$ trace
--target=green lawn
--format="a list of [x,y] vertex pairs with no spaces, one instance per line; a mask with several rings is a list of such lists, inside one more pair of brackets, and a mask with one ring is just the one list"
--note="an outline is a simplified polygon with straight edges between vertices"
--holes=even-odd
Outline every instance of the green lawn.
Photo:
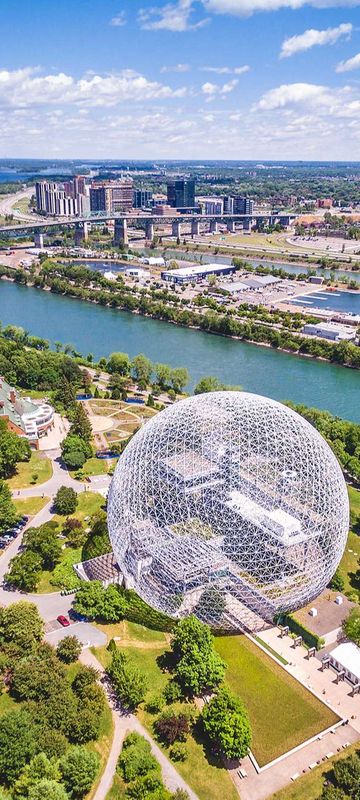
[[[253,732],[253,740],[252,749],[258,762],[262,766],[314,735],[338,721],[336,715],[303,687],[279,665],[264,653],[252,642],[244,636],[216,637],[215,647],[229,667],[226,672],[226,682],[234,693],[242,698],[248,710]],[[276,726],[274,726],[274,713],[276,713]]]
[[38,513],[50,501],[50,497],[44,497],[37,496],[21,499],[15,499],[14,503],[19,514],[24,515],[32,516]]
[[100,624],[96,626],[103,631],[107,635],[109,639],[117,637],[126,642],[132,640],[142,643],[147,643],[160,642],[164,644],[166,643],[166,637],[163,632],[151,629],[139,624],[123,620],[122,622],[104,625]]
[[324,783],[324,778],[331,770],[331,765],[338,760],[349,756],[359,750],[359,743],[356,743],[344,751],[323,763],[310,772],[301,777],[281,790],[272,795],[268,800],[318,800],[321,794]]
[[[188,756],[185,762],[176,764],[176,769],[196,793],[200,800],[238,800],[238,796],[234,786],[226,770],[217,764],[210,763],[207,759],[204,744],[201,740],[193,736],[189,736],[186,744]],[[170,677],[167,673],[163,673],[158,663],[159,658],[165,651],[167,647],[155,646],[148,642],[148,646],[137,647],[129,645],[125,648],[132,660],[148,677],[149,690],[147,694],[147,698],[162,691]],[[155,716],[146,711],[141,707],[138,712],[137,716],[153,737],[153,724]],[[93,649],[96,656],[106,667],[110,656],[105,647]],[[117,796],[116,791],[118,783],[116,779],[107,800],[115,800]],[[181,704],[176,704],[175,708],[178,712],[182,708]],[[168,755],[167,748],[163,748],[164,752]]]
[[[340,570],[343,574],[345,581],[344,593],[349,596],[356,595],[360,601],[360,586],[355,577],[357,571],[359,567],[360,551],[360,536],[352,530],[350,530],[344,554],[339,566]],[[352,487],[348,486],[351,513],[354,518],[360,517],[360,492]]]
[[[33,451],[30,460],[27,462],[22,462],[17,465],[17,470],[14,476],[8,479],[7,483],[12,491],[32,486],[39,485],[49,480],[52,476],[52,464],[50,459],[42,456],[38,451]],[[35,473],[37,475],[37,479],[33,482],[32,477]]]
[[[98,513],[103,507],[105,503],[104,497],[101,494],[89,491],[78,493],[78,502],[76,510],[73,514],[69,515],[73,518],[74,516],[82,522],[84,522],[85,518],[90,517]],[[66,516],[56,514],[53,519],[62,526],[66,519]]]
[[93,476],[107,474],[108,470],[108,463],[106,459],[99,459],[94,457],[87,460],[83,466],[81,470],[85,476]]
[[123,800],[126,796],[125,791],[126,793],[126,786],[124,782],[120,776],[116,773],[113,783],[112,787],[106,796],[106,800]]

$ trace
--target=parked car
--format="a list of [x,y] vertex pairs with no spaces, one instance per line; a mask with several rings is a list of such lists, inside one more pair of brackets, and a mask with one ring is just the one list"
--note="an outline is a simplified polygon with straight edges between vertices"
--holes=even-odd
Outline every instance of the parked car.
[[63,615],[60,615],[57,617],[57,621],[64,627],[66,627],[70,626],[70,622],[68,618],[67,617]]

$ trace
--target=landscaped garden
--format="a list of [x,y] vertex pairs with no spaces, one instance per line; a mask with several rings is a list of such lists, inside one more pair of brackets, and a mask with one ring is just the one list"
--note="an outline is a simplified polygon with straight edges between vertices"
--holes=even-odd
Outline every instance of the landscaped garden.
[[[132,663],[146,676],[149,688],[146,694],[145,702],[138,711],[137,716],[153,737],[154,735],[154,724],[157,714],[150,711],[152,698],[161,694],[171,679],[170,675],[162,670],[161,659],[169,649],[164,640],[164,632],[145,631],[143,626],[127,622],[102,627],[111,637],[120,636],[119,648],[128,655]],[[236,800],[238,795],[228,773],[217,760],[209,755],[204,739],[197,732],[194,736],[191,732],[186,741],[186,761],[176,763],[176,768],[185,780],[202,800],[218,800],[222,798],[229,800]],[[190,701],[172,703],[171,710],[178,714],[193,712],[197,712],[196,706]],[[117,775],[112,789],[107,800],[114,800],[122,795],[124,783]],[[111,655],[105,647],[94,649],[95,655],[104,666],[109,666]],[[159,742],[168,757],[170,750]],[[116,789],[120,790],[118,795]]]
[[[309,692],[297,681],[245,636],[216,637],[215,647],[227,665],[225,680],[234,694],[240,696],[248,710],[253,732],[252,750],[260,766],[264,765],[297,745],[335,723],[338,719],[335,714]],[[276,708],[276,726],[274,726],[274,712]]]

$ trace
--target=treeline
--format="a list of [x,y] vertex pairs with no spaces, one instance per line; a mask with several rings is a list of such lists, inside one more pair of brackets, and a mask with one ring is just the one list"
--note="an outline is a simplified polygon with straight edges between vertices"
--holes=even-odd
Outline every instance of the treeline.
[[[146,290],[142,290],[137,294],[135,290],[120,284],[119,289],[112,284],[107,288],[90,288],[70,282],[68,278],[60,278],[49,273],[36,276],[34,282],[36,286],[48,286],[52,292],[98,303],[102,305],[138,313],[187,327],[193,327],[208,332],[234,337],[257,344],[263,344],[292,353],[324,359],[337,364],[360,369],[360,348],[352,343],[344,341],[338,343],[302,336],[284,328],[278,329],[257,319],[237,320],[230,312],[221,313],[216,309],[201,314],[189,308],[179,307],[175,304],[173,296],[165,301],[148,297]],[[97,273],[90,272],[92,284],[98,281]],[[30,277],[25,273],[26,282]],[[1,266],[0,272],[7,269]]]
[[287,405],[296,411],[311,423],[328,442],[345,471],[349,477],[353,478],[356,482],[360,482],[360,425],[334,416],[328,412],[314,408],[310,408],[302,404],[298,405],[288,402]]
[[[45,349],[26,349],[30,345],[20,340],[10,338],[12,325],[7,327],[0,336],[0,373],[8,383],[27,389],[48,390],[57,389],[64,380],[76,386],[82,386],[82,372],[74,359],[62,353],[58,353]],[[39,337],[30,337],[31,340]],[[31,346],[36,347],[32,341]],[[42,342],[47,340],[39,340]]]

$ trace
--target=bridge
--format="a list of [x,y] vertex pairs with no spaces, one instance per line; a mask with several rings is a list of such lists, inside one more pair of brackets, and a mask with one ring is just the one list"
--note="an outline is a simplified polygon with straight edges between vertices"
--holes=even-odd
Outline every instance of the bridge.
[[35,233],[34,244],[42,246],[42,233],[61,228],[75,228],[75,243],[80,244],[88,238],[89,224],[112,221],[114,225],[114,245],[128,244],[128,231],[129,225],[139,225],[145,229],[145,238],[151,241],[154,237],[156,227],[163,224],[172,225],[172,235],[177,238],[184,234],[183,225],[190,225],[190,232],[192,236],[200,236],[200,226],[208,225],[211,233],[217,233],[219,224],[225,224],[229,232],[235,232],[237,223],[241,224],[243,230],[250,231],[254,224],[258,227],[262,224],[280,224],[286,228],[297,217],[293,215],[272,212],[264,214],[229,214],[205,215],[188,213],[180,214],[174,210],[174,214],[161,215],[152,212],[148,213],[125,213],[91,212],[80,217],[63,219],[45,218],[22,222],[16,225],[0,226],[0,238],[23,235]]

